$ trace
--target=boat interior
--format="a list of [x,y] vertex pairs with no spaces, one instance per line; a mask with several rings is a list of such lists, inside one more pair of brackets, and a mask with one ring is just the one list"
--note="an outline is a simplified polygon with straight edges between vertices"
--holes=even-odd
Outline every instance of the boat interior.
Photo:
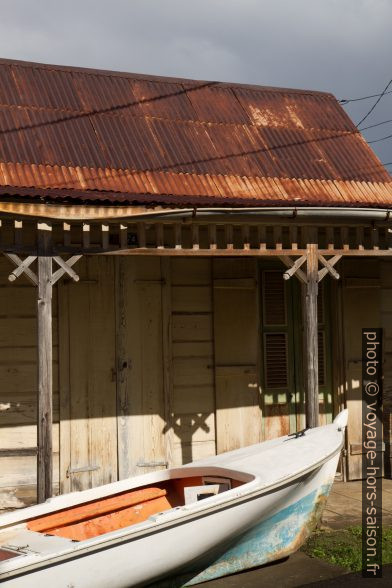
[[27,529],[41,534],[66,538],[73,541],[82,541],[145,521],[149,518],[165,511],[201,500],[244,484],[245,482],[228,478],[213,476],[194,476],[167,480],[148,485],[63,509],[27,521]]

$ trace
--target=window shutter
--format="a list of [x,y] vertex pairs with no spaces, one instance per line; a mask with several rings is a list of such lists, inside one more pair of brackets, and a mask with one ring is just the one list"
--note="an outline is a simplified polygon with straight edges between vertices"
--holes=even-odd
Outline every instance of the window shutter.
[[265,344],[265,357],[266,387],[269,388],[287,388],[288,384],[287,369],[288,371],[287,352],[287,337],[285,333],[266,333],[264,338]]
[[286,315],[285,286],[282,274],[282,272],[272,271],[266,271],[264,274],[264,325],[286,325],[287,321]]
[[288,386],[288,356],[286,294],[282,271],[265,271],[263,274],[263,295],[264,339],[264,352],[265,384],[267,389],[279,389],[287,390]]

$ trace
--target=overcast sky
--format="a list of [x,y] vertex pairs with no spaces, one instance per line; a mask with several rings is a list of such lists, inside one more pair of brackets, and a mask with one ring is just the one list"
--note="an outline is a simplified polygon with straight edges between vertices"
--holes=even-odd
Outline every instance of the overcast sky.
[[[330,91],[340,98],[353,98],[381,92],[392,77],[392,0],[96,0],[0,0],[0,56],[32,61],[210,80],[217,80]],[[385,96],[363,126],[392,119],[392,93]],[[351,104],[347,109],[356,124],[374,103],[373,99]],[[372,145],[383,162],[392,162],[392,138]],[[363,132],[369,141],[392,134],[392,122]]]

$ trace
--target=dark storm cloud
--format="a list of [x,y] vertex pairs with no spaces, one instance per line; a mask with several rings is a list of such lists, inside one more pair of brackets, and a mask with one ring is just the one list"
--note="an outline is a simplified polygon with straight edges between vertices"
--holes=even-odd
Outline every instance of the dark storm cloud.
[[[330,91],[341,99],[380,92],[392,76],[392,36],[390,30],[392,19],[392,2],[387,0],[194,0],[70,0],[66,2],[50,0],[1,0],[0,54],[5,57],[35,61],[205,79],[222,80],[289,87],[298,87]],[[366,124],[392,119],[392,93],[383,99]],[[372,104],[370,100],[352,104],[346,108],[356,123]],[[372,145],[383,161],[392,161],[392,139]],[[364,132],[369,141],[392,133],[392,123]]]

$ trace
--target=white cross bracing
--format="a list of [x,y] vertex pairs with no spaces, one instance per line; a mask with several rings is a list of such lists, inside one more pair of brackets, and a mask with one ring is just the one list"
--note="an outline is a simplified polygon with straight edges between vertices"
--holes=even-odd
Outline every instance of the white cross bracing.
[[[37,259],[37,256],[29,256],[22,260],[18,255],[11,253],[3,253],[17,268],[8,276],[9,281],[14,282],[20,275],[24,274],[34,285],[38,286],[38,277],[35,272],[30,269],[31,264]],[[60,256],[53,256],[53,259],[60,268],[52,273],[51,282],[52,287],[63,275],[68,274],[75,282],[79,281],[79,277],[72,267],[83,255],[75,255],[64,261]]]
[[[293,275],[297,276],[299,280],[306,284],[307,282],[307,277],[304,271],[300,269],[307,259],[307,255],[303,255],[294,261],[288,256],[278,256],[288,269],[284,272],[283,277],[286,280],[290,279]],[[339,279],[340,277],[338,272],[334,269],[334,265],[341,259],[342,255],[335,255],[327,260],[324,256],[318,253],[318,260],[324,267],[318,271],[318,282],[320,282],[329,272],[334,279]]]

